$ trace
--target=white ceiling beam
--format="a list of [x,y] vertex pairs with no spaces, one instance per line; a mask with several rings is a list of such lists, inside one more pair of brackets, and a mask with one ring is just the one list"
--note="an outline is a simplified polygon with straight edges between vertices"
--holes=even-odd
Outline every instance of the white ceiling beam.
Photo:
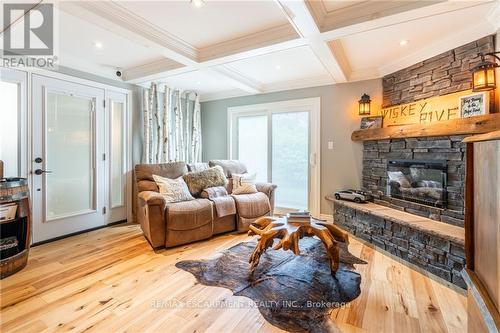
[[346,58],[342,59],[343,65],[341,65],[324,40],[318,37],[320,33],[320,30],[316,22],[305,1],[296,1],[276,0],[292,26],[296,29],[298,34],[302,37],[308,40],[308,43],[313,52],[331,76],[334,82],[346,82],[350,74],[349,71],[349,66],[346,66]]
[[[486,2],[449,1],[403,12],[328,31],[321,32],[318,21],[318,13],[314,13],[305,1],[283,0],[275,0],[292,26],[293,30],[288,26],[281,26],[271,30],[267,36],[265,32],[253,34],[205,48],[197,49],[173,35],[161,29],[115,2],[107,1],[95,2],[78,2],[62,1],[58,2],[61,9],[139,44],[148,46],[166,58],[147,64],[123,70],[125,81],[137,84],[197,70],[205,70],[231,81],[234,87],[251,94],[267,92],[269,87],[236,71],[230,66],[231,62],[267,54],[305,45],[309,45],[319,60],[327,70],[331,77],[330,83],[364,79],[362,73],[352,72],[348,59],[342,47],[341,39],[351,35],[386,27],[484,4]],[[404,65],[405,61],[411,61],[413,55],[369,72],[373,76]],[[498,0],[497,5],[486,20],[498,30],[499,22]]]
[[443,14],[472,7],[479,6],[491,1],[447,1],[427,6],[392,15],[379,18],[328,31],[321,33],[321,39],[327,41],[343,38],[356,34],[379,29],[425,18]]
[[65,1],[59,1],[60,9],[94,24],[128,39],[157,50],[164,56],[186,66],[197,64],[197,50],[192,46],[173,35],[160,29],[141,17],[130,12],[116,2],[108,1],[81,1],[77,2]]
[[214,75],[221,75],[227,80],[231,81],[234,86],[248,93],[254,94],[258,94],[264,92],[263,88],[261,83],[254,80],[244,75],[243,74],[227,65],[222,65],[220,66],[207,68],[206,71]]
[[268,46],[295,39],[299,37],[293,27],[286,23],[278,26],[260,31],[237,38],[204,47],[198,50],[198,58],[200,62],[216,59],[233,54],[239,54],[243,52]]
[[163,58],[153,62],[127,68],[122,70],[123,74],[122,79],[130,83],[138,83],[143,82],[146,80],[150,81],[147,77],[154,77],[157,73],[162,72],[169,72],[171,75],[181,73],[187,71],[187,67],[177,62],[167,58]]
[[[92,2],[60,2],[60,8],[65,11],[120,35],[158,50],[167,58],[131,68],[123,69],[123,78],[126,82],[139,84],[155,78],[174,75],[195,70],[206,69],[211,70],[219,76],[223,76],[238,88],[250,93],[258,93],[262,92],[257,83],[240,74],[225,68],[210,68],[218,63],[201,64],[198,60],[198,50],[185,42],[167,32],[161,30],[147,21],[125,9],[117,3],[106,1]],[[279,41],[288,40],[296,37],[295,31],[281,27],[273,35]],[[266,34],[259,34],[258,38],[265,37],[266,41],[260,41],[268,46],[272,44]],[[209,52],[214,52],[213,48],[207,51],[206,56],[209,57]],[[229,52],[225,47],[224,52]]]
[[[232,54],[218,58],[209,60],[193,65],[185,67],[185,71],[199,70],[208,69],[223,65],[230,64],[237,61],[255,57],[265,55],[271,53],[303,46],[308,44],[307,40],[298,38],[280,43],[270,45],[245,51],[238,53]],[[128,81],[130,83],[139,84],[147,81],[158,80],[171,76],[179,74],[183,70],[169,70],[167,69],[163,71],[159,69],[157,73],[135,78]]]

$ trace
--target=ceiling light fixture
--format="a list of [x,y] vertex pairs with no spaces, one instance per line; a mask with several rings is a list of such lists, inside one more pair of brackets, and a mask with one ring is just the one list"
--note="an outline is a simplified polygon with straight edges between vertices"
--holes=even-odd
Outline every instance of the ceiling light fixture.
[[93,43],[93,45],[94,47],[99,49],[103,47],[103,44],[100,42],[97,41]]
[[191,5],[192,5],[197,8],[200,8],[202,7],[207,3],[203,0],[190,0]]
[[406,46],[409,42],[409,40],[404,39],[400,41],[400,46]]

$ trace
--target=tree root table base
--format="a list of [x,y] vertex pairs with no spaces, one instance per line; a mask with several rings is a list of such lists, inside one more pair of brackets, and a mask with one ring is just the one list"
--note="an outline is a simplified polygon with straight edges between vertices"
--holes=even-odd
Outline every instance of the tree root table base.
[[337,242],[343,242],[348,243],[348,234],[332,224],[312,218],[310,223],[289,223],[286,217],[279,218],[263,217],[258,219],[249,226],[248,234],[261,236],[256,247],[249,259],[251,273],[253,273],[258,265],[261,256],[268,248],[272,247],[275,239],[280,239],[278,243],[272,248],[275,250],[281,249],[286,250],[290,250],[296,255],[300,255],[299,244],[299,239],[306,237],[310,237],[317,236],[325,246],[329,261],[332,276],[334,276],[338,269],[340,260],[339,255],[339,247]]

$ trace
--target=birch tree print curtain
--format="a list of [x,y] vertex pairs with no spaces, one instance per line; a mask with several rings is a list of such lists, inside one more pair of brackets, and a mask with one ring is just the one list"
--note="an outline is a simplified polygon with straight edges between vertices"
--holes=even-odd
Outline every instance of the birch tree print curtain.
[[150,88],[144,90],[143,95],[144,136],[143,143],[143,155],[142,159],[143,163],[164,163],[174,161],[183,161],[189,163],[194,163],[201,162],[201,119],[199,97],[196,92],[174,90],[165,86],[162,89],[157,83],[152,83]]

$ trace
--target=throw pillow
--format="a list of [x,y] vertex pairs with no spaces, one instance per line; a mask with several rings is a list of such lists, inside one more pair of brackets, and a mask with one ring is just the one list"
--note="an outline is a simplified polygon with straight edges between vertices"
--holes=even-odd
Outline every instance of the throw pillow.
[[227,180],[224,174],[222,167],[218,166],[210,168],[206,170],[195,172],[190,172],[184,175],[183,178],[187,185],[191,194],[197,197],[204,189],[212,187],[220,186],[224,186],[227,184]]
[[184,201],[194,200],[194,198],[192,197],[186,184],[182,177],[176,179],[172,179],[163,177],[157,175],[153,175],[153,178],[158,186],[159,190],[159,193],[163,195],[167,203],[172,203]]
[[391,181],[394,181],[399,183],[401,187],[406,188],[412,187],[407,177],[400,171],[388,171],[388,176]]
[[232,194],[238,195],[239,194],[250,194],[258,192],[255,184],[256,178],[256,173],[251,174],[245,173],[247,174],[232,174],[233,183],[233,187]]

